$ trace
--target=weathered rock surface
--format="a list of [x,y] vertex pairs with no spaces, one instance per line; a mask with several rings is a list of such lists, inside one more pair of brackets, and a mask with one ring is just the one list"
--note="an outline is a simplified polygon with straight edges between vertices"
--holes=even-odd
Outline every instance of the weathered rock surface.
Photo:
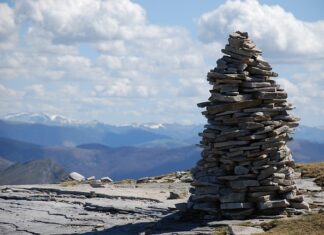
[[[191,218],[187,219],[183,218],[183,214],[187,209],[186,203],[188,196],[189,183],[142,183],[138,184],[131,183],[127,184],[105,184],[103,188],[93,188],[88,184],[82,184],[71,187],[63,187],[59,185],[42,185],[0,186],[0,234],[83,234],[97,234],[97,232],[104,234],[138,234],[142,233],[155,234],[170,234],[174,233],[181,234],[213,234],[217,226],[226,225],[233,234],[249,234],[262,231],[259,224],[279,217],[276,216],[266,216],[262,218],[245,220],[223,220],[211,222],[207,221],[194,222]],[[304,191],[305,199],[316,211],[324,207],[323,191],[319,191],[312,179],[297,179],[297,186]],[[228,209],[231,207],[244,207],[245,211],[250,209],[248,204],[231,204],[225,199],[228,213],[235,214],[236,209]],[[246,194],[242,193],[232,193],[228,198],[244,198]],[[169,199],[171,192],[183,195],[180,199]],[[304,213],[300,210],[295,209],[295,212]],[[248,225],[242,226],[243,222]]]
[[[13,186],[0,186],[0,234],[66,234],[90,232],[96,230],[107,230],[107,234],[129,234],[130,225],[126,227],[126,224],[138,224],[138,229],[143,231],[151,226],[151,223],[161,219],[173,213],[175,209],[175,204],[186,201],[187,197],[180,199],[168,200],[171,190],[180,192],[184,195],[188,194],[189,184],[179,183],[175,185],[165,184],[140,184],[135,187],[134,185],[106,185],[102,188],[93,188],[88,184],[82,184],[71,187],[63,187],[59,185],[35,185]],[[97,226],[102,223],[104,226]]]
[[234,225],[229,228],[231,228],[230,231],[232,235],[248,235],[253,234],[260,233],[264,232],[262,228],[258,228],[247,226]]

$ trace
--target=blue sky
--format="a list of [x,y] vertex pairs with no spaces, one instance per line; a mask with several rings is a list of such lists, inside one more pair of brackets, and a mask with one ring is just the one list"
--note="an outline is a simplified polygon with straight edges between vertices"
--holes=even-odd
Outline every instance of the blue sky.
[[324,101],[324,12],[324,2],[319,0],[309,1],[301,0],[273,1],[242,0],[228,1],[206,0],[202,1],[168,0],[119,0],[45,0],[39,1],[25,0],[23,1],[0,1],[0,116],[8,113],[25,112],[43,112],[51,114],[59,114],[84,121],[93,119],[112,124],[155,122],[182,123],[187,124],[205,122],[195,104],[208,98],[209,86],[205,78],[207,72],[215,66],[215,62],[221,55],[220,49],[224,47],[229,33],[235,30],[247,31],[279,75],[278,81],[288,92],[289,98],[296,106],[295,113],[302,118],[302,124],[313,126],[323,126]]
[[[194,19],[198,18],[204,13],[216,8],[224,2],[220,0],[195,0],[191,1],[183,0],[166,0],[162,1],[142,0],[133,1],[140,4],[146,9],[148,18],[153,23],[164,25],[180,25],[185,27],[195,35],[197,30],[194,23]],[[321,0],[282,0],[264,0],[259,3],[274,5],[278,5],[287,11],[292,12],[296,18],[306,21],[314,21],[323,20],[323,16],[324,2]]]

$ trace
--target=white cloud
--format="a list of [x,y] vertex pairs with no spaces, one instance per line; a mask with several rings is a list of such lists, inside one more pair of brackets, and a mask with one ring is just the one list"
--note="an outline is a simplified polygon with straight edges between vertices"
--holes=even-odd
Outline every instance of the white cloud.
[[0,50],[1,48],[5,49],[9,49],[13,46],[16,41],[17,37],[17,26],[15,22],[14,13],[14,11],[6,4],[0,3]]
[[45,93],[44,86],[41,84],[33,84],[33,85],[26,87],[26,95],[36,97],[34,98],[39,98],[45,95]]
[[200,39],[205,42],[211,42],[217,40],[222,40],[226,39],[229,33],[237,30],[249,32],[252,39],[256,41],[258,46],[263,50],[267,56],[290,55],[322,56],[324,52],[324,44],[322,39],[324,36],[324,21],[312,22],[306,22],[296,19],[292,13],[286,11],[278,5],[268,5],[259,3],[257,0],[229,0],[214,10],[204,14],[198,19],[198,23]]
[[130,81],[127,79],[124,79],[117,81],[112,84],[105,92],[105,95],[112,96],[126,96],[130,95],[132,88],[130,85]]
[[121,58],[116,56],[104,55],[98,59],[98,60],[100,64],[101,65],[109,69],[110,70],[119,69],[117,70],[122,69],[122,65]]
[[136,93],[141,97],[147,97],[155,95],[158,92],[154,89],[156,88],[146,86],[144,85],[140,85],[136,87]]
[[285,89],[286,93],[287,91],[289,95],[298,95],[300,91],[298,86],[294,83],[285,78],[278,78],[277,81],[278,85],[279,83],[281,87]]
[[[323,125],[322,118],[324,114],[323,102],[324,98],[324,79],[323,66],[321,67],[315,66],[318,69],[314,69],[314,63],[311,67],[307,64],[297,65],[302,72],[303,73],[291,73],[290,78],[278,78],[276,82],[282,86],[288,94],[288,100],[291,101],[296,108],[294,112],[297,116],[301,118],[301,123],[313,126],[319,125]],[[290,65],[291,68],[295,66]]]
[[11,99],[17,96],[18,96],[18,92],[16,92],[16,91],[1,84],[0,85],[0,89],[1,99]]
[[[22,57],[14,63],[7,63],[6,68],[15,71],[15,79],[23,79],[30,84],[26,89],[26,102],[42,108],[47,103],[51,111],[58,110],[69,110],[76,115],[87,115],[101,114],[103,109],[113,121],[122,122],[132,122],[132,114],[137,114],[138,120],[133,121],[143,121],[143,115],[152,121],[163,119],[163,113],[156,110],[152,114],[151,110],[156,108],[156,103],[167,98],[163,110],[169,113],[168,121],[174,118],[171,109],[178,111],[185,106],[181,104],[180,99],[200,95],[196,88],[191,89],[189,84],[201,85],[195,82],[206,74],[206,66],[203,55],[205,50],[201,49],[198,44],[191,39],[188,31],[180,27],[166,27],[150,24],[146,18],[144,8],[127,0],[117,1],[28,1],[17,1],[15,10],[17,22],[27,28],[24,37],[24,48],[16,48]],[[78,50],[81,42],[89,43],[98,52],[98,58],[91,60],[80,54]],[[169,104],[171,97],[178,98],[177,105],[178,109]],[[127,117],[127,121],[120,120],[120,115]],[[29,111],[34,107],[29,105],[24,108]],[[6,63],[13,55],[9,53]],[[41,96],[44,92],[46,86],[46,96]],[[180,78],[187,81],[180,83]],[[196,109],[195,102],[191,108]],[[185,89],[179,87],[186,84]],[[22,71],[17,74],[17,68]],[[121,105],[125,110],[119,110]],[[172,93],[173,88],[178,91]],[[187,102],[186,108],[190,107]]]
[[114,41],[110,41],[100,42],[95,45],[97,45],[97,49],[102,52],[111,55],[126,55],[127,51],[126,46],[123,40],[112,40]]
[[[23,56],[19,67],[22,73],[13,77],[29,77],[26,79],[79,80],[106,80],[112,83],[115,78],[124,78],[130,80],[130,86],[148,87],[152,85],[151,81],[156,80],[154,86],[158,87],[159,77],[166,79],[178,79],[178,77],[195,78],[206,71],[206,66],[203,54],[206,52],[197,46],[201,45],[191,39],[189,33],[182,27],[163,27],[151,24],[147,21],[145,11],[142,7],[127,0],[117,1],[107,0],[57,1],[47,0],[41,1],[25,0],[27,1],[16,1],[15,18],[27,31],[23,39],[24,48],[18,49]],[[78,51],[80,42],[85,42],[91,45],[98,54],[98,59],[91,61]],[[142,88],[136,88],[143,94],[152,94],[156,92],[144,92]],[[27,71],[31,66],[34,70]],[[112,28],[110,23],[117,26]],[[10,66],[9,71],[15,70]]]
[[29,20],[39,29],[49,32],[54,41],[60,43],[74,43],[78,41],[96,41],[102,39],[132,38],[140,35],[139,27],[145,23],[145,11],[138,5],[127,0],[119,0],[121,1],[109,0],[104,1],[96,0],[67,0],[61,1],[53,0],[39,1],[28,0],[24,1],[16,1],[17,18],[21,22]]
[[302,118],[302,123],[310,125],[321,125],[322,121],[323,109],[324,71],[323,63],[324,43],[324,20],[313,22],[306,22],[298,19],[291,13],[285,10],[280,5],[272,5],[262,4],[256,0],[228,0],[213,10],[202,15],[197,21],[200,40],[208,46],[209,44],[219,42],[225,43],[229,33],[239,30],[248,32],[250,37],[263,52],[265,58],[270,58],[269,61],[274,65],[276,72],[283,73],[286,78],[278,78],[277,83],[281,85],[288,93],[288,98],[296,107],[295,113]]
[[[239,27],[250,32],[251,36],[264,51],[265,57],[275,57],[284,61],[287,55],[290,62],[295,63],[296,57],[300,66],[299,73],[287,74],[277,81],[289,92],[289,96],[296,105],[302,114],[323,106],[320,102],[311,100],[323,96],[321,85],[323,78],[322,65],[313,61],[306,66],[300,59],[305,55],[320,57],[324,51],[321,40],[323,21],[315,23],[301,21],[278,6],[262,5],[255,1],[228,1],[211,12],[204,14],[198,21],[202,42],[197,40],[184,28],[177,26],[165,27],[149,22],[144,8],[128,0],[77,0],[26,0],[16,1],[15,9],[0,3],[0,79],[5,80],[6,86],[0,86],[2,96],[11,97],[0,100],[2,112],[38,111],[59,113],[77,119],[97,119],[113,123],[124,123],[154,121],[159,122],[199,122],[204,121],[195,103],[207,100],[209,87],[205,75],[214,65],[214,61],[221,56],[220,52],[229,33]],[[1,47],[2,40],[11,46]],[[8,106],[8,99],[15,105]]]
[[77,69],[81,68],[90,67],[91,63],[89,59],[85,58],[86,57],[68,55],[64,55],[64,56],[57,57],[57,66],[61,67],[68,69]]
[[124,78],[120,78],[115,81],[106,83],[107,84],[96,85],[91,93],[92,96],[97,97],[126,97],[130,99],[136,97],[146,97],[153,96],[157,94],[157,89],[156,91],[155,87],[151,87],[145,84],[146,83],[142,84],[141,83],[137,84],[133,80],[133,82],[129,79]]
[[59,90],[60,94],[61,94],[66,97],[76,97],[80,94],[80,90],[78,86],[74,85],[71,85],[67,84],[65,85]]

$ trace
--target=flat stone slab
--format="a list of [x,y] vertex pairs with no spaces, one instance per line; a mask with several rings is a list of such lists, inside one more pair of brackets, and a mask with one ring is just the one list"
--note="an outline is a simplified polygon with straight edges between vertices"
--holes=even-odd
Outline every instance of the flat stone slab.
[[[129,234],[134,229],[138,229],[139,232],[144,231],[150,226],[150,223],[154,223],[174,213],[175,209],[175,204],[186,202],[188,198],[187,196],[180,199],[168,200],[170,193],[174,191],[188,195],[189,183],[176,183],[170,184],[166,183],[158,184],[152,184],[124,185],[105,185],[105,188],[94,188],[87,184],[81,184],[77,186],[69,187],[63,187],[59,185],[36,185],[0,186],[0,234],[64,234],[85,233],[104,230],[108,234]],[[139,224],[136,226],[129,226],[129,224]]]
[[226,210],[237,209],[252,208],[254,204],[246,202],[245,203],[235,202],[230,202],[228,203],[221,203],[220,208]]
[[305,178],[301,179],[295,179],[295,182],[298,187],[298,188],[309,191],[316,192],[320,192],[322,190],[320,186],[317,186],[315,182],[314,183],[315,178]]
[[243,189],[247,187],[255,186],[259,186],[259,182],[256,180],[235,180],[237,181],[232,181],[230,182],[230,186],[234,189]]
[[249,235],[257,233],[262,233],[265,231],[261,228],[259,228],[247,226],[232,225],[234,226],[230,226],[230,231],[232,235]]
[[252,100],[250,101],[246,101],[234,103],[230,103],[221,105],[208,106],[207,109],[208,113],[212,114],[216,114],[221,112],[228,111],[236,110],[242,108],[247,108],[256,106],[260,104],[261,104],[261,100]]

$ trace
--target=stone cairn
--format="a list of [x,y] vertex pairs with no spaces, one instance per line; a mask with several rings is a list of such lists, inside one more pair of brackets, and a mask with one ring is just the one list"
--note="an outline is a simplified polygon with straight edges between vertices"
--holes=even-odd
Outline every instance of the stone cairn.
[[201,113],[209,120],[203,132],[199,134],[202,138],[199,146],[202,147],[201,159],[192,171],[194,180],[192,184],[191,193],[187,206],[195,212],[201,213],[204,217],[240,219],[253,216],[262,215],[297,214],[309,209],[308,205],[298,191],[294,181],[294,162],[290,151],[287,145],[289,135],[298,124],[299,120],[286,112],[294,107],[286,101],[287,93],[270,77],[278,77],[277,73],[273,72],[270,64],[261,57],[262,53],[249,38],[247,33],[238,31],[229,35],[228,43],[222,51],[225,55],[217,61],[217,67],[210,71],[207,76],[207,80],[214,87],[210,91],[211,95],[208,102],[199,103],[197,107],[206,107],[206,111]]

